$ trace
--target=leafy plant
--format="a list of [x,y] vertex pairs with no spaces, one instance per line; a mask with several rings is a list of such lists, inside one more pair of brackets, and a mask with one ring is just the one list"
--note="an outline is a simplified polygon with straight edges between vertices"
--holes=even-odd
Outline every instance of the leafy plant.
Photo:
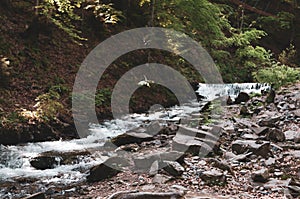
[[98,106],[104,105],[110,102],[112,91],[111,93],[111,89],[107,88],[102,88],[104,89],[97,90],[95,97],[95,105]]
[[20,114],[18,113],[20,112],[14,112],[16,111],[12,112],[11,112],[7,115],[5,116],[4,114],[1,118],[1,122],[2,120],[1,125],[4,126],[6,125],[4,124],[12,124],[21,123],[26,121],[26,118],[24,117]]
[[100,0],[95,0],[91,1],[85,0],[45,0],[40,3],[36,8],[40,15],[45,16],[51,22],[68,34],[73,40],[79,44],[80,40],[81,41],[87,40],[81,36],[81,31],[75,26],[76,22],[83,20],[79,14],[78,15],[78,10],[83,9],[92,10],[96,18],[100,19],[101,22],[114,24],[118,22],[123,16],[121,11],[114,9],[112,3],[104,3]]
[[96,18],[100,19],[101,22],[106,23],[115,24],[119,21],[124,17],[121,11],[119,11],[114,8],[112,3],[105,4],[100,0],[96,0],[91,4],[90,4],[84,8],[87,9],[92,10]]
[[36,115],[37,119],[46,121],[50,121],[55,119],[58,112],[62,110],[64,107],[59,101],[59,100],[61,97],[59,93],[60,92],[55,91],[57,90],[57,87],[53,87],[48,90],[50,91],[46,93],[38,96],[36,99],[37,102],[34,107],[37,108]]
[[275,66],[268,68],[261,69],[256,72],[253,73],[254,76],[256,80],[260,82],[265,83],[265,82],[270,83],[274,85],[274,88],[278,88],[281,86],[289,84],[300,80],[300,70],[289,67],[285,65],[282,65],[277,63]]

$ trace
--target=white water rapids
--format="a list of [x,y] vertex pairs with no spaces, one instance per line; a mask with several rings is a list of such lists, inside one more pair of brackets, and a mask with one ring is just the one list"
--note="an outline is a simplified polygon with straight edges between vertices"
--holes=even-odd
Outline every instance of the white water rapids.
[[[86,138],[70,140],[71,141],[55,141],[35,143],[30,143],[22,145],[10,146],[0,146],[0,182],[10,181],[16,178],[22,177],[31,178],[36,178],[45,183],[53,182],[68,183],[84,180],[86,175],[85,171],[94,165],[101,163],[103,160],[92,155],[85,157],[78,163],[70,165],[58,165],[55,169],[39,170],[33,168],[30,164],[30,159],[37,156],[43,152],[54,151],[64,152],[77,151],[88,149],[96,148],[102,145],[107,138],[110,138],[126,132],[126,131],[140,127],[142,125],[147,125],[150,121],[154,121],[158,120],[163,121],[174,120],[185,117],[193,113],[198,113],[201,108],[201,103],[196,102],[192,102],[189,104],[178,107],[176,106],[171,108],[154,111],[148,114],[131,114],[121,119],[115,120],[107,121],[99,125],[94,125],[90,127],[91,134]],[[196,91],[207,100],[211,100],[220,96],[228,95],[234,98],[241,92],[254,93],[252,92],[259,93],[263,90],[269,89],[269,85],[265,84],[236,84],[214,85],[199,84],[199,89]],[[0,196],[1,194],[1,185],[0,187]]]

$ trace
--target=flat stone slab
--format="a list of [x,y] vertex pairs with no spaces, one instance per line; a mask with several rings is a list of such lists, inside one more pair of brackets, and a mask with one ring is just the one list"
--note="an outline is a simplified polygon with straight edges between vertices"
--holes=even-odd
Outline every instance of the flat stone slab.
[[214,145],[217,143],[218,137],[213,134],[212,133],[197,129],[186,127],[181,126],[175,137],[173,139],[172,145],[172,149],[176,151],[191,153],[197,155],[201,152],[205,153],[213,151]]
[[268,156],[270,152],[270,142],[264,141],[258,142],[254,140],[237,140],[232,143],[232,151],[236,153],[237,154],[242,154],[248,151],[249,151],[257,155],[259,155],[263,157],[268,157]]

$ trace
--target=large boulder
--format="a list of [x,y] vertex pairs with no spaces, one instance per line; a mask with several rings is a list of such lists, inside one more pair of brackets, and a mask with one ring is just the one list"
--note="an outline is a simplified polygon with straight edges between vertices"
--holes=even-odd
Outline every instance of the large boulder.
[[221,130],[221,128],[217,127],[213,128],[214,133],[208,132],[201,130],[198,129],[181,126],[175,137],[173,138],[172,147],[173,150],[183,152],[190,153],[195,155],[199,155],[201,153],[206,153],[213,152],[218,139],[218,135]]
[[90,169],[89,175],[87,177],[87,181],[90,182],[95,182],[104,180],[112,177],[116,175],[121,172],[122,168],[128,166],[129,164],[127,160],[123,158],[117,157],[111,157],[104,162]]

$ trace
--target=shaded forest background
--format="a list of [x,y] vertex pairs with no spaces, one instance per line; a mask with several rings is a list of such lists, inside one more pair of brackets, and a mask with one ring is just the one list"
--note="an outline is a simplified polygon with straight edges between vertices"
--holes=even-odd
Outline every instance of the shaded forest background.
[[[133,28],[151,26],[171,28],[185,33],[197,41],[209,52],[222,73],[224,82],[269,82],[276,88],[299,80],[300,50],[300,0],[250,0],[246,1],[228,0],[118,0],[37,0],[33,1],[11,0],[1,0],[0,5],[0,56],[9,60],[9,69],[2,64],[2,80],[0,90],[0,108],[1,126],[12,126],[23,122],[28,123],[59,121],[71,124],[71,96],[72,88],[77,71],[85,57],[92,49],[102,41],[114,34]],[[193,85],[203,80],[185,60],[169,53],[152,50],[138,50],[121,57],[114,62],[105,73],[100,81],[96,97],[96,108],[100,119],[106,119],[111,117],[110,108],[110,95],[117,80],[127,71],[135,66],[149,62],[157,62],[171,66],[185,75]],[[131,100],[131,111],[138,112],[145,111],[153,104],[159,103],[169,106],[177,103],[176,99],[170,91],[154,84],[151,88],[143,87],[136,91]]]

